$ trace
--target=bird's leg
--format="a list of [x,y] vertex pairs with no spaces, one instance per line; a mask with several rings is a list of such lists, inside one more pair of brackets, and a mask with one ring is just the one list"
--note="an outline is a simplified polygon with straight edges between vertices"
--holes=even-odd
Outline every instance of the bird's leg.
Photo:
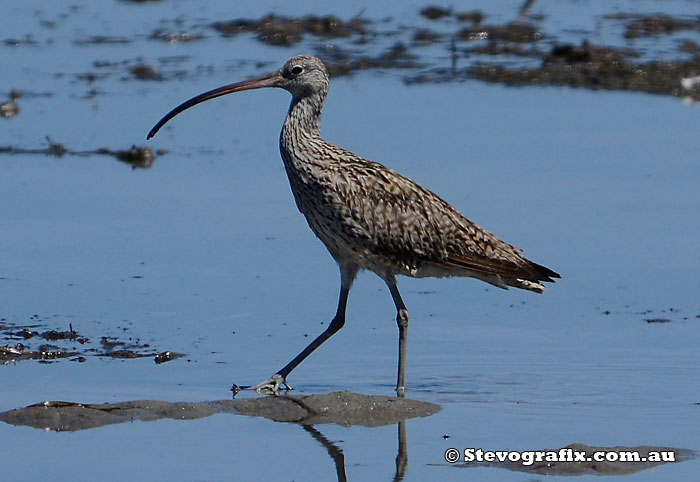
[[399,331],[399,351],[398,368],[396,392],[399,397],[403,397],[406,391],[405,384],[406,351],[409,320],[409,313],[401,297],[396,284],[395,277],[388,278],[390,279],[385,279],[396,307],[397,313],[396,319]]
[[340,266],[341,276],[341,286],[339,300],[336,315],[326,329],[292,360],[274,375],[268,379],[251,388],[262,394],[276,394],[283,385],[288,390],[292,388],[286,383],[286,378],[292,370],[328,339],[342,328],[345,322],[345,315],[348,296],[350,289],[358,271],[358,266],[351,264],[344,264]]

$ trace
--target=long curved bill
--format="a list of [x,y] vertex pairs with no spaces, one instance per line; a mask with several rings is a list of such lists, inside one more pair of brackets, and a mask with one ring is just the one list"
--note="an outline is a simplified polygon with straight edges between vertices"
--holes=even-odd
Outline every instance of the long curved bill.
[[198,95],[184,102],[167,113],[149,132],[147,136],[147,140],[152,138],[160,129],[161,127],[178,114],[191,107],[205,101],[228,94],[242,91],[270,87],[277,87],[281,76],[277,71],[257,78],[231,84],[220,87]]

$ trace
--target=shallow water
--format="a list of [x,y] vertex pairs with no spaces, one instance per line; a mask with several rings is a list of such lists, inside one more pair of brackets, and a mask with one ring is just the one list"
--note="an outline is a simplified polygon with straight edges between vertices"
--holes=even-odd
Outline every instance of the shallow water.
[[[543,295],[499,290],[473,280],[399,279],[399,286],[411,313],[407,367],[408,396],[440,404],[444,410],[430,418],[407,420],[408,479],[531,480],[526,474],[486,468],[460,469],[444,462],[444,449],[536,450],[579,442],[594,445],[661,445],[698,450],[700,306],[700,218],[698,110],[669,97],[550,88],[508,88],[471,82],[405,86],[399,74],[389,70],[333,79],[321,126],[326,139],[399,171],[435,191],[469,217],[564,277]],[[0,317],[19,325],[37,323],[48,329],[74,329],[93,340],[105,335],[137,338],[157,349],[183,352],[187,356],[158,366],[149,358],[126,360],[90,357],[84,364],[63,360],[48,364],[32,361],[0,366],[0,412],[49,399],[96,403],[144,399],[195,401],[228,398],[231,383],[252,384],[270,376],[324,328],[334,313],[339,281],[336,266],[296,210],[278,153],[277,136],[290,98],[284,91],[257,91],[219,99],[177,116],[148,146],[169,151],[147,169],[134,169],[109,157],[0,156]],[[247,37],[225,40],[210,31],[203,41],[172,45],[146,39],[161,19],[187,18],[193,24],[240,17],[258,17],[278,7],[264,2],[232,12],[223,1],[200,10],[184,2],[140,4],[105,2],[81,5],[77,11],[61,1],[37,13],[17,2],[10,7],[17,20],[4,35],[18,39],[31,32],[38,45],[0,46],[0,54],[11,65],[0,91],[52,92],[50,97],[23,96],[18,116],[0,120],[0,144],[40,148],[46,135],[76,150],[143,145],[146,132],[170,108],[200,91],[259,73],[253,61],[268,61],[267,71],[310,44],[287,48],[264,46]],[[302,427],[221,413],[201,420],[122,424],[77,433],[52,433],[0,424],[2,472],[28,480],[54,473],[59,480],[134,479],[216,480],[278,478],[300,480],[333,480],[337,469],[323,446]],[[300,394],[348,389],[365,394],[392,394],[395,382],[397,333],[392,302],[381,280],[364,273],[352,289],[345,328],[295,370],[288,380]],[[348,479],[391,479],[395,472],[398,427],[361,428],[315,427],[343,451]],[[167,57],[189,56],[172,67],[174,78],[161,82],[135,81],[121,65],[102,81],[79,81],[74,74],[96,70],[93,61],[143,61],[168,71]],[[698,459],[636,473],[633,480],[686,480],[700,468]],[[99,34],[129,38],[130,43],[75,45],[75,40]],[[365,11],[371,19],[392,13],[397,7],[389,2]],[[306,12],[354,15],[356,8],[331,11],[309,1]],[[417,17],[418,4],[394,16],[400,22]],[[55,28],[40,27],[41,18],[58,18]],[[564,17],[581,6],[571,1]]]

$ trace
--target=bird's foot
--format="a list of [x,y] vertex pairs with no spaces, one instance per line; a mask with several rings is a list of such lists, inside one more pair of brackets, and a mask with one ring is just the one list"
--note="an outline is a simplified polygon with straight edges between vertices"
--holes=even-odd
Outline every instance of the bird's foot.
[[263,381],[256,385],[250,388],[263,395],[279,394],[278,393],[283,386],[285,390],[292,390],[292,387],[287,384],[285,377],[279,374],[276,374],[268,379]]
[[285,377],[279,374],[276,374],[254,386],[242,386],[240,387],[234,384],[232,391],[234,391],[234,395],[241,390],[253,390],[262,395],[275,395],[279,393],[281,388],[288,390],[292,390],[292,388],[286,381]]

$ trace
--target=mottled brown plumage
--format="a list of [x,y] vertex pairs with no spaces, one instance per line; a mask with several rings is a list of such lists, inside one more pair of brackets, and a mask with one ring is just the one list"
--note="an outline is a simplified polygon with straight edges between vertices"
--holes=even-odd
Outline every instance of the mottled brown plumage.
[[405,368],[408,313],[396,285],[395,276],[428,277],[459,276],[474,277],[502,288],[511,286],[541,293],[545,288],[542,282],[552,282],[559,274],[522,257],[520,249],[504,242],[466,218],[441,198],[413,181],[378,163],[367,160],[321,139],[319,125],[322,106],[328,91],[328,74],[322,62],[316,57],[300,55],[292,58],[278,71],[263,77],[226,86],[200,95],[176,107],[153,128],[148,137],[152,137],[163,124],[180,112],[200,102],[229,93],[264,87],[277,87],[287,89],[293,97],[280,137],[280,150],[298,209],[303,213],[311,229],[325,245],[339,265],[341,273],[341,292],[336,315],[327,329],[293,360],[269,379],[253,387],[261,392],[277,392],[282,385],[288,388],[286,377],[300,362],[343,326],[348,293],[359,269],[371,270],[386,282],[396,306],[400,336],[397,393],[405,393]]

